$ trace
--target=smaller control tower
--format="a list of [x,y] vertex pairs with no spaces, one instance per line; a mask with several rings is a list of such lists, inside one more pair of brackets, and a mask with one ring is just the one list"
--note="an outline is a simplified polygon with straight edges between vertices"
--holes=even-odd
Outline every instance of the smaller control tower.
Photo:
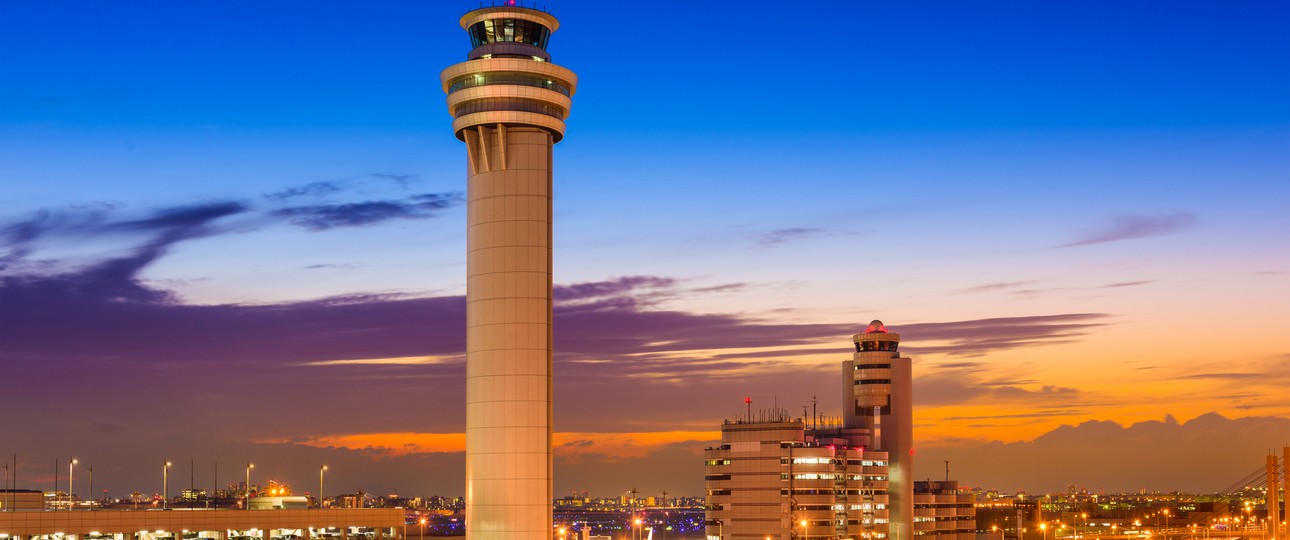
[[889,537],[895,540],[908,540],[913,537],[912,412],[912,360],[907,357],[901,357],[898,350],[901,335],[889,332],[881,321],[873,320],[863,333],[852,336],[856,349],[852,360],[843,362],[843,401],[844,427],[868,429],[871,434],[872,449],[888,452],[890,464],[888,490],[890,514]]

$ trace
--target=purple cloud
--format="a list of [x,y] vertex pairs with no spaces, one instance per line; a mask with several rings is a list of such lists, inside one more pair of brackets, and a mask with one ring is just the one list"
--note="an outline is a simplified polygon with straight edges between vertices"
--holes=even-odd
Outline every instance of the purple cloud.
[[849,234],[850,233],[823,228],[782,228],[763,233],[758,237],[757,245],[761,247],[774,247],[792,241],[816,236]]
[[1162,236],[1179,232],[1195,226],[1198,220],[1194,214],[1186,212],[1153,216],[1137,215],[1121,215],[1112,217],[1111,223],[1102,228],[1085,233],[1071,242],[1055,246],[1057,248],[1072,247],[1134,239]]
[[397,219],[424,219],[434,217],[442,210],[461,204],[464,200],[460,193],[431,193],[416,195],[401,201],[392,200],[323,205],[301,206],[277,209],[270,212],[271,216],[285,218],[291,223],[311,231],[322,231],[343,227],[367,226]]

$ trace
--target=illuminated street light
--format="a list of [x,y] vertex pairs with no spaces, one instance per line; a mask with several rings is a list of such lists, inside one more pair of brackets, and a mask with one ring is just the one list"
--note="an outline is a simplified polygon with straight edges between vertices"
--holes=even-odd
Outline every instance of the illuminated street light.
[[162,508],[164,511],[167,507],[168,497],[168,470],[173,464],[169,461],[165,461],[163,467],[163,491]]
[[324,476],[324,472],[328,470],[328,466],[324,464],[320,466],[319,479],[318,503],[318,507],[321,508],[323,507],[323,498]]
[[250,489],[249,478],[250,470],[254,468],[254,464],[249,462],[248,462],[246,466],[245,495],[246,509],[249,510],[249,487]]
[[72,511],[74,504],[73,470],[74,465],[79,463],[76,458],[72,458],[69,462],[69,471],[68,494],[68,510]]

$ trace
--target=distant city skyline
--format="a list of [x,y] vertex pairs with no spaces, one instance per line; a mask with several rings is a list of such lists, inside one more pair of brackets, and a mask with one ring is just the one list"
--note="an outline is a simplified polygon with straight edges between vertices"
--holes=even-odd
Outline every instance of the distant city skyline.
[[[554,1],[548,6],[565,25],[549,46],[555,63],[577,67],[581,82],[568,133],[556,154],[555,261],[555,491],[699,493],[703,448],[720,437],[714,426],[743,412],[743,398],[799,412],[850,353],[849,337],[877,318],[902,335],[902,350],[914,358],[916,478],[938,478],[945,459],[965,486],[1054,492],[1072,484],[1110,491],[1219,489],[1261,465],[1264,452],[1290,439],[1290,305],[1290,151],[1290,5],[1269,1],[1230,6],[1199,2],[994,3],[654,4]],[[49,489],[56,457],[95,466],[95,490],[161,489],[161,463],[197,461],[198,488],[257,463],[252,480],[312,485],[320,463],[329,464],[328,490],[460,495],[464,420],[464,166],[437,78],[470,44],[454,21],[478,3],[126,3],[8,2],[0,12],[0,456],[19,454],[19,488]],[[818,394],[821,413],[841,415],[836,390]]]

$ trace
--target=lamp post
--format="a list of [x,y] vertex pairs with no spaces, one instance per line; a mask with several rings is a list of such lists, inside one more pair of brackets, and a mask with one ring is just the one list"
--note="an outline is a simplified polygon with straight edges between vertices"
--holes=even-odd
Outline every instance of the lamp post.
[[1045,523],[1040,523],[1039,528],[1041,529],[1042,533],[1043,540],[1047,540],[1047,524]]
[[250,470],[254,468],[254,463],[248,462],[246,466],[245,488],[244,495],[245,505],[245,509],[249,510],[249,487],[250,489],[249,478]]
[[163,510],[167,509],[168,497],[168,470],[173,464],[169,461],[165,461],[163,467]]
[[72,458],[69,462],[68,504],[68,512],[72,511],[74,504],[73,468],[78,462],[77,458]]
[[[428,522],[427,518],[423,517],[419,519],[420,529],[420,537],[418,538],[424,539],[425,535],[425,528]],[[563,531],[563,529],[560,530]]]
[[324,478],[324,474],[328,469],[327,465],[324,464],[320,466],[319,477],[318,505],[319,509],[323,508],[323,494]]
[[807,520],[804,519],[799,522],[802,528],[802,536],[805,540],[808,536],[808,528],[809,524]]
[[640,532],[640,528],[642,524],[642,520],[639,518],[634,518],[634,525],[636,530],[634,532],[636,537],[638,538],[641,536]]

